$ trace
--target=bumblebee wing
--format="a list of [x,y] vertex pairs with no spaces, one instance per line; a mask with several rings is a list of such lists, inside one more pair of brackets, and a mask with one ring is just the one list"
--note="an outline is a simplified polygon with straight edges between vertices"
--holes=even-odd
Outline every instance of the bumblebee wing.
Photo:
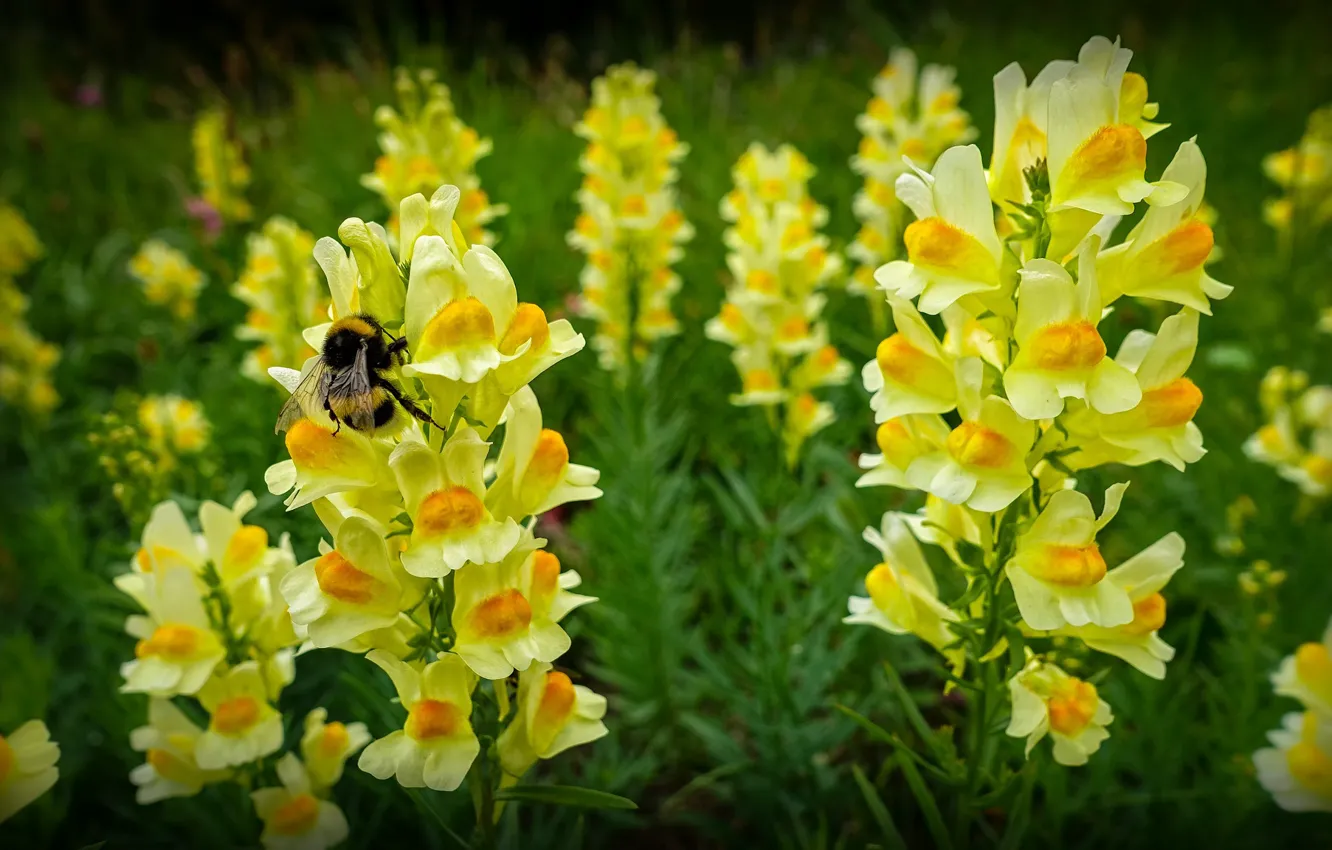
[[354,429],[360,431],[369,431],[374,429],[374,402],[366,347],[363,343],[358,350],[354,363],[348,368],[329,372],[327,396],[336,415]]
[[275,433],[280,433],[287,430],[297,421],[308,416],[310,411],[322,410],[328,390],[329,369],[320,358],[293,391],[281,410],[275,428]]

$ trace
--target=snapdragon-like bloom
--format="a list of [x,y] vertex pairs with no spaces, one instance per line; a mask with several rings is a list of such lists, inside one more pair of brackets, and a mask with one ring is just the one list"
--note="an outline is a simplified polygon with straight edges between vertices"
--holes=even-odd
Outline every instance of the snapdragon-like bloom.
[[142,244],[129,263],[130,274],[140,283],[146,300],[155,305],[166,307],[177,318],[183,320],[192,318],[195,313],[198,295],[205,283],[204,274],[192,264],[184,253],[159,239],[150,239]]
[[1053,756],[1058,763],[1071,766],[1083,765],[1109,736],[1106,727],[1114,720],[1111,708],[1100,696],[1093,684],[1069,675],[1056,665],[1033,660],[1008,682],[1013,708],[1007,734],[1014,737],[1025,737],[1027,754],[1048,734],[1054,741]]
[[200,768],[210,770],[221,769],[254,761],[276,751],[282,746],[283,736],[282,716],[270,701],[273,697],[268,673],[257,662],[247,661],[213,678],[199,691],[198,699],[210,716],[208,727],[200,736],[195,745],[195,759]]
[[506,782],[515,782],[539,759],[551,758],[572,747],[595,741],[609,733],[602,720],[606,711],[606,699],[582,685],[574,685],[566,672],[553,670],[549,663],[535,663],[520,675],[515,716],[497,742]]
[[1263,212],[1264,220],[1281,234],[1288,234],[1295,224],[1316,229],[1332,219],[1332,106],[1322,106],[1309,116],[1305,133],[1293,147],[1267,155],[1261,164],[1265,175],[1282,189],[1283,196],[1265,201]]
[[815,399],[813,389],[846,382],[852,367],[829,342],[821,315],[825,300],[821,290],[841,270],[841,259],[828,251],[828,239],[818,232],[828,213],[809,196],[808,181],[815,171],[806,158],[788,144],[771,151],[755,142],[732,168],[735,187],[721,202],[722,217],[733,224],[722,237],[730,250],[726,260],[733,278],[720,312],[704,329],[709,337],[734,347],[732,359],[741,377],[741,392],[731,397],[733,405],[783,406],[782,435],[788,464],[794,463],[803,441],[835,419],[831,404]]
[[251,218],[253,211],[243,194],[251,178],[250,170],[244,159],[240,145],[233,138],[228,128],[229,114],[221,106],[203,110],[196,118],[192,133],[195,170],[201,198],[223,222],[244,222]]
[[131,770],[130,781],[137,786],[136,803],[146,805],[170,798],[195,796],[205,785],[225,780],[231,774],[226,770],[205,770],[199,767],[195,758],[195,750],[203,731],[168,699],[153,698],[149,703],[147,725],[132,730],[129,741],[133,750],[144,753],[145,762]]
[[337,721],[328,721],[327,711],[322,708],[315,708],[307,715],[300,744],[300,752],[312,787],[317,790],[328,789],[335,785],[343,774],[345,763],[372,740],[365,724],[360,722],[344,723]]
[[7,735],[0,734],[0,823],[6,821],[18,811],[51,789],[56,783],[59,773],[56,765],[60,755],[59,745],[52,741],[45,723],[39,720],[29,720]]
[[1268,732],[1271,747],[1258,750],[1252,757],[1259,783],[1269,792],[1280,807],[1291,812],[1332,811],[1332,716],[1312,710],[1285,714],[1282,728]]
[[310,324],[320,322],[330,307],[318,288],[313,258],[314,237],[286,218],[274,217],[265,222],[262,229],[248,235],[246,265],[231,289],[232,294],[248,307],[244,323],[236,328],[236,337],[259,345],[247,353],[240,372],[253,380],[268,382],[267,370],[274,366],[297,367],[316,352],[301,338],[301,331]]
[[1275,468],[1281,477],[1295,484],[1304,495],[1315,498],[1325,498],[1332,494],[1332,387],[1325,385],[1309,386],[1307,374],[1273,366],[1263,378],[1260,399],[1266,423],[1244,443],[1244,451],[1252,459]]
[[0,334],[0,400],[25,410],[38,417],[43,417],[55,407],[59,400],[52,381],[51,372],[61,356],[58,347],[39,338],[28,325],[25,316],[30,302],[17,287],[16,279],[42,256],[44,249],[36,235],[18,210],[7,204],[0,203],[0,311],[6,318],[4,330]]
[[[492,203],[475,172],[476,162],[490,153],[493,146],[490,139],[482,137],[457,116],[449,87],[438,80],[432,70],[420,70],[414,75],[405,69],[398,69],[395,80],[399,108],[382,104],[375,112],[375,123],[381,130],[378,140],[381,151],[372,172],[361,177],[362,185],[378,193],[395,218],[402,201],[418,193],[428,194],[443,183],[457,186],[461,192],[456,219],[466,239],[472,243],[493,244],[496,238],[486,225],[508,212],[507,205]],[[396,217],[391,223],[396,232]]]
[[433,790],[452,791],[460,785],[481,749],[470,722],[472,709],[471,694],[476,678],[459,655],[449,654],[422,667],[411,666],[378,649],[365,657],[389,674],[401,705],[408,711],[403,728],[373,742],[362,751],[358,763],[361,769],[380,779],[395,778],[405,788],[429,787]]
[[1302,644],[1293,654],[1284,658],[1278,670],[1272,677],[1272,683],[1276,694],[1298,699],[1309,709],[1332,717],[1332,622],[1330,622],[1320,641]]
[[324,850],[340,843],[348,837],[349,829],[345,816],[335,803],[315,796],[316,789],[306,768],[295,754],[289,752],[275,765],[280,787],[266,787],[251,792],[250,796],[258,816],[264,826],[260,838],[265,850]]
[[588,257],[580,278],[579,312],[598,323],[593,343],[603,369],[620,370],[632,359],[640,359],[653,341],[680,332],[670,304],[682,281],[670,268],[683,256],[682,246],[695,232],[679,211],[674,185],[678,177],[676,166],[689,150],[665,122],[654,89],[656,74],[628,63],[610,67],[592,86],[592,102],[574,131],[589,142],[578,164],[585,177],[577,196],[581,212],[568,238],[568,244]]
[[857,154],[850,159],[851,168],[866,179],[861,190],[855,195],[853,209],[862,226],[846,254],[859,264],[847,287],[862,296],[872,293],[874,269],[900,254],[904,212],[895,192],[895,182],[907,169],[906,160],[921,168],[931,169],[940,153],[951,146],[967,142],[977,135],[966,112],[959,108],[961,93],[954,81],[955,69],[928,63],[917,75],[917,59],[910,50],[897,47],[872,83],[874,95],[855,123],[863,136]]
[[852,596],[848,602],[849,615],[843,619],[845,623],[871,625],[893,634],[914,634],[941,651],[955,640],[950,624],[958,620],[958,615],[939,601],[937,582],[907,521],[898,514],[884,513],[880,530],[866,528],[863,539],[879,550],[883,560],[865,576],[866,597]]
[[147,616],[133,615],[126,620],[126,632],[139,640],[134,648],[134,659],[122,665],[121,672],[125,679],[123,692],[143,692],[162,697],[195,694],[206,682],[225,655],[221,642],[214,632],[200,596],[196,577],[186,569],[175,568],[146,578],[147,585],[140,601],[148,611]]

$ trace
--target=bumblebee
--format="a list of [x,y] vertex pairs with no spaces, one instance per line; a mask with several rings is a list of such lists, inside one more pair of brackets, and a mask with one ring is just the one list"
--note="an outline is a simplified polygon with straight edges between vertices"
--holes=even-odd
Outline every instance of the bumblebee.
[[438,426],[431,417],[387,377],[387,372],[403,362],[407,346],[406,338],[393,338],[372,315],[358,314],[339,319],[332,324],[325,337],[318,362],[296,388],[281,410],[274,433],[280,433],[305,416],[309,410],[324,409],[336,424],[335,433],[345,424],[356,431],[369,433],[389,425],[395,417],[398,405],[417,419]]

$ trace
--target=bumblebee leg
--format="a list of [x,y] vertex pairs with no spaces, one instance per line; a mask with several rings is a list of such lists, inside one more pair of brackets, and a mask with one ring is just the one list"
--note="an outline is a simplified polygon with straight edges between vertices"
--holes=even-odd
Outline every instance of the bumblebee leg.
[[445,429],[436,422],[413,400],[405,395],[394,385],[386,380],[382,385],[387,392],[411,415],[421,421],[429,423],[441,430]]
[[335,437],[340,431],[342,421],[333,410],[327,398],[324,399],[324,408],[335,423],[335,429],[333,433]]
[[402,355],[407,351],[407,341],[405,337],[393,338],[386,350],[391,361],[395,359],[402,365],[403,359]]

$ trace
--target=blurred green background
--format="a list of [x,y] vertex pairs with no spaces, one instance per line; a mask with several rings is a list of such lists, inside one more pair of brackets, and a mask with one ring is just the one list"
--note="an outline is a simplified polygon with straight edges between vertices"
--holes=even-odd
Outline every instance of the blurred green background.
[[[1153,140],[1148,174],[1157,175],[1180,141],[1196,135],[1209,165],[1208,200],[1219,211],[1217,278],[1237,288],[1205,323],[1193,377],[1207,397],[1198,419],[1210,453],[1184,475],[1163,467],[1099,470],[1082,481],[1087,493],[1128,476],[1134,483],[1103,547],[1112,563],[1175,529],[1188,540],[1186,567],[1173,583],[1164,637],[1180,651],[1163,683],[1119,666],[1102,691],[1117,713],[1111,739],[1086,768],[1046,771],[1026,847],[1287,846],[1328,831],[1328,816],[1283,814],[1254,781],[1247,757],[1294,704],[1272,696],[1266,677],[1283,654],[1320,634],[1332,609],[1328,508],[1300,514],[1295,488],[1244,457],[1239,446],[1261,423],[1256,384],[1267,367],[1281,362],[1332,380],[1332,341],[1314,331],[1315,308],[1329,305],[1328,244],[1307,244],[1283,257],[1259,210],[1274,188],[1259,171],[1262,155],[1295,143],[1309,111],[1332,98],[1332,52],[1322,10],[1272,4],[1239,18],[1212,7],[1100,7],[1075,11],[805,4],[708,9],[607,4],[562,26],[556,9],[525,20],[517,8],[464,4],[437,18],[428,7],[338,5],[308,19],[225,4],[194,28],[184,11],[93,3],[18,14],[0,49],[0,196],[21,209],[46,245],[46,257],[21,280],[35,330],[65,350],[55,376],[63,403],[46,424],[0,407],[0,729],[45,716],[62,748],[61,783],[23,815],[23,828],[53,847],[177,847],[185,834],[201,846],[248,847],[259,826],[233,789],[141,808],[134,804],[127,731],[143,721],[144,699],[118,696],[118,665],[133,649],[121,626],[132,606],[107,580],[125,569],[137,535],[113,500],[87,437],[119,392],[173,392],[201,400],[214,428],[213,474],[180,501],[260,493],[256,519],[275,536],[289,530],[301,559],[312,554],[321,530],[311,510],[288,513],[264,491],[262,471],[283,454],[271,427],[281,396],[236,372],[246,346],[231,336],[245,309],[227,293],[243,255],[243,227],[206,250],[194,236],[181,199],[192,192],[191,120],[198,108],[225,100],[252,165],[255,224],[281,213],[321,237],[350,215],[383,221],[386,211],[357,181],[377,156],[372,110],[390,99],[393,67],[434,67],[451,87],[460,116],[495,144],[477,169],[489,197],[512,208],[493,228],[522,296],[557,315],[576,286],[581,260],[563,241],[576,213],[578,139],[571,133],[593,77],[609,63],[631,58],[657,70],[665,119],[693,149],[681,167],[681,204],[698,233],[678,268],[686,283],[676,305],[686,330],[657,351],[642,384],[619,389],[584,352],[536,382],[548,425],[565,432],[575,461],[600,467],[606,497],[543,531],[601,601],[573,618],[574,649],[566,662],[611,699],[610,738],[539,767],[540,777],[608,790],[638,800],[639,812],[609,814],[515,805],[504,819],[505,847],[863,847],[879,839],[875,823],[851,777],[852,763],[878,779],[881,794],[913,848],[929,837],[907,785],[882,766],[889,751],[834,708],[844,704],[892,729],[903,719],[882,665],[893,664],[934,726],[957,718],[916,643],[840,624],[847,598],[875,558],[859,533],[887,508],[916,507],[918,494],[854,490],[856,452],[874,446],[867,394],[855,383],[833,394],[840,420],[810,442],[800,471],[788,475],[761,414],[727,405],[736,380],[726,348],[701,335],[724,290],[719,200],[730,187],[729,168],[750,141],[794,143],[819,167],[810,190],[832,212],[827,230],[839,248],[854,235],[856,119],[890,47],[907,44],[924,60],[953,65],[987,157],[993,119],[990,76],[1015,59],[1030,75],[1098,33],[1123,37],[1171,128]],[[471,828],[467,795],[413,795],[351,769],[335,793],[353,828],[347,847],[381,847],[387,836],[422,847],[455,847],[440,825]],[[314,704],[386,732],[380,678],[348,655],[323,651],[305,656],[283,704],[297,717]],[[183,327],[144,303],[125,262],[150,235],[183,247],[209,276],[196,322]],[[875,348],[863,300],[832,297],[832,340],[859,366]],[[1273,600],[1241,595],[1235,578],[1258,557],[1290,573]],[[1229,503],[1246,494],[1258,505],[1238,555],[1219,548]],[[1107,321],[1131,328],[1155,319],[1127,304]],[[100,88],[100,104],[79,104],[82,84]]]

